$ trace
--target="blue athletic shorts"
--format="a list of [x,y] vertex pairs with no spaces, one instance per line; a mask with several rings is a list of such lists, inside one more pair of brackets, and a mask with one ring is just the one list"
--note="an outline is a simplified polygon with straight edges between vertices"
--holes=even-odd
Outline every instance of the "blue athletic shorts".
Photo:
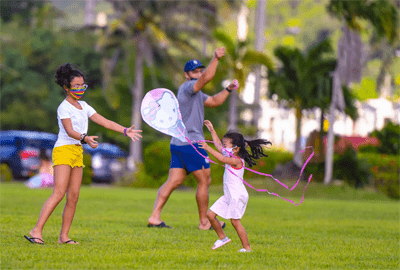
[[[203,169],[204,168],[209,169],[210,165],[209,161],[196,152],[192,145],[188,145],[180,146],[170,144],[171,157],[171,161],[170,168],[181,168],[185,169],[187,174],[189,174],[194,171]],[[207,150],[201,149],[197,143],[193,144],[200,153],[208,158]]]

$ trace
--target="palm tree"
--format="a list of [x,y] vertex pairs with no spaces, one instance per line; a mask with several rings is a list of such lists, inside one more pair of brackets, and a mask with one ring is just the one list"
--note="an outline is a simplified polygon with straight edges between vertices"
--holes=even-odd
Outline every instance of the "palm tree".
[[[376,32],[378,39],[386,37],[390,44],[394,44],[399,36],[399,15],[397,9],[391,2],[386,0],[374,1],[359,1],[331,0],[327,8],[330,13],[344,22],[342,29],[343,34],[338,46],[338,63],[335,71],[333,74],[333,83],[332,100],[330,108],[329,119],[330,127],[328,131],[328,140],[325,167],[325,173],[324,184],[329,184],[332,178],[333,162],[333,145],[334,135],[333,130],[334,118],[334,114],[336,107],[343,111],[344,107],[342,88],[342,84],[347,85],[351,82],[361,78],[361,70],[358,70],[357,65],[359,66],[361,55],[361,44],[358,34],[359,31],[363,30],[359,21],[361,19],[369,21]],[[354,46],[355,43],[360,44],[360,46]]]
[[321,87],[321,80],[325,80],[325,78],[329,78],[329,73],[335,68],[336,60],[332,58],[325,58],[325,54],[333,52],[328,38],[320,43],[310,48],[307,53],[303,54],[298,48],[284,47],[286,46],[277,47],[274,51],[275,56],[280,60],[281,66],[277,72],[270,70],[268,71],[269,85],[268,97],[271,98],[275,93],[278,97],[278,101],[285,101],[287,107],[295,109],[296,121],[296,134],[295,153],[293,161],[300,168],[302,164],[302,159],[300,153],[301,123],[302,115],[302,110],[318,107],[323,111],[328,103],[323,99],[319,99],[319,96],[323,96],[323,91],[328,92],[330,91],[329,87]]
[[[153,87],[158,87],[156,72],[160,67],[165,67],[162,72],[174,79],[176,84],[183,79],[182,67],[178,61],[179,54],[188,55],[199,55],[203,36],[210,40],[210,33],[204,30],[213,27],[216,23],[216,7],[208,1],[195,2],[181,1],[157,1],[153,0],[143,1],[125,1],[109,0],[113,5],[117,13],[117,17],[99,39],[99,46],[105,53],[102,66],[102,71],[104,78],[104,94],[112,107],[118,107],[118,94],[115,89],[115,79],[114,72],[121,61],[125,78],[130,88],[133,99],[132,114],[132,123],[137,129],[141,129],[142,121],[140,111],[140,107],[144,92],[144,63],[148,66],[151,74]],[[141,142],[130,143],[130,161],[142,162],[142,146]]]
[[[244,85],[245,81],[253,66],[258,64],[266,66],[269,70],[274,68],[272,60],[264,53],[249,49],[249,41],[244,41],[234,40],[222,30],[216,30],[214,33],[214,37],[220,42],[221,42],[226,49],[226,56],[222,60],[227,66],[228,77],[237,79],[242,90]],[[229,107],[229,116],[228,129],[233,130],[237,129],[237,113],[238,93],[235,91],[231,93]]]

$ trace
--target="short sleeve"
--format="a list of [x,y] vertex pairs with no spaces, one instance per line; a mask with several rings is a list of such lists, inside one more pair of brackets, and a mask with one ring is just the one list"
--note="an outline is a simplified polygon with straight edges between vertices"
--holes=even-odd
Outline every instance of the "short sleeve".
[[201,92],[203,101],[203,103],[206,101],[209,96],[210,95],[204,94],[206,93]]
[[59,118],[60,119],[64,119],[71,118],[70,113],[70,112],[67,107],[68,106],[63,106],[66,104],[62,103],[58,108],[57,110],[57,114]]
[[92,115],[96,113],[95,109],[89,105],[85,102],[84,103],[84,107],[88,117],[90,118]]
[[193,80],[186,82],[183,91],[184,89],[184,93],[190,96],[193,96],[195,94],[194,91],[194,84],[195,84],[197,80]]

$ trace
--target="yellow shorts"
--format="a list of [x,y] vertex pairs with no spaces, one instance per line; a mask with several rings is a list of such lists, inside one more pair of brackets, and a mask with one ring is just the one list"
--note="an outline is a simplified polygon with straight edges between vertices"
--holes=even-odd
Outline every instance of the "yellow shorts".
[[53,148],[52,157],[54,166],[59,165],[68,165],[72,167],[72,168],[77,167],[84,167],[83,160],[83,149],[81,145],[65,145],[57,147]]

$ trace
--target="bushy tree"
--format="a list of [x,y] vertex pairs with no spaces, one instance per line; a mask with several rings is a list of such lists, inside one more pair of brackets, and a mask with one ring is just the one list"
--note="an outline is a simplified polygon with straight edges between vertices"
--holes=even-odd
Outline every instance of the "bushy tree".
[[378,138],[380,142],[380,146],[377,147],[379,153],[390,155],[395,155],[399,156],[400,154],[400,125],[394,123],[390,121],[387,123],[382,130],[376,130],[372,132],[369,136],[376,137]]

